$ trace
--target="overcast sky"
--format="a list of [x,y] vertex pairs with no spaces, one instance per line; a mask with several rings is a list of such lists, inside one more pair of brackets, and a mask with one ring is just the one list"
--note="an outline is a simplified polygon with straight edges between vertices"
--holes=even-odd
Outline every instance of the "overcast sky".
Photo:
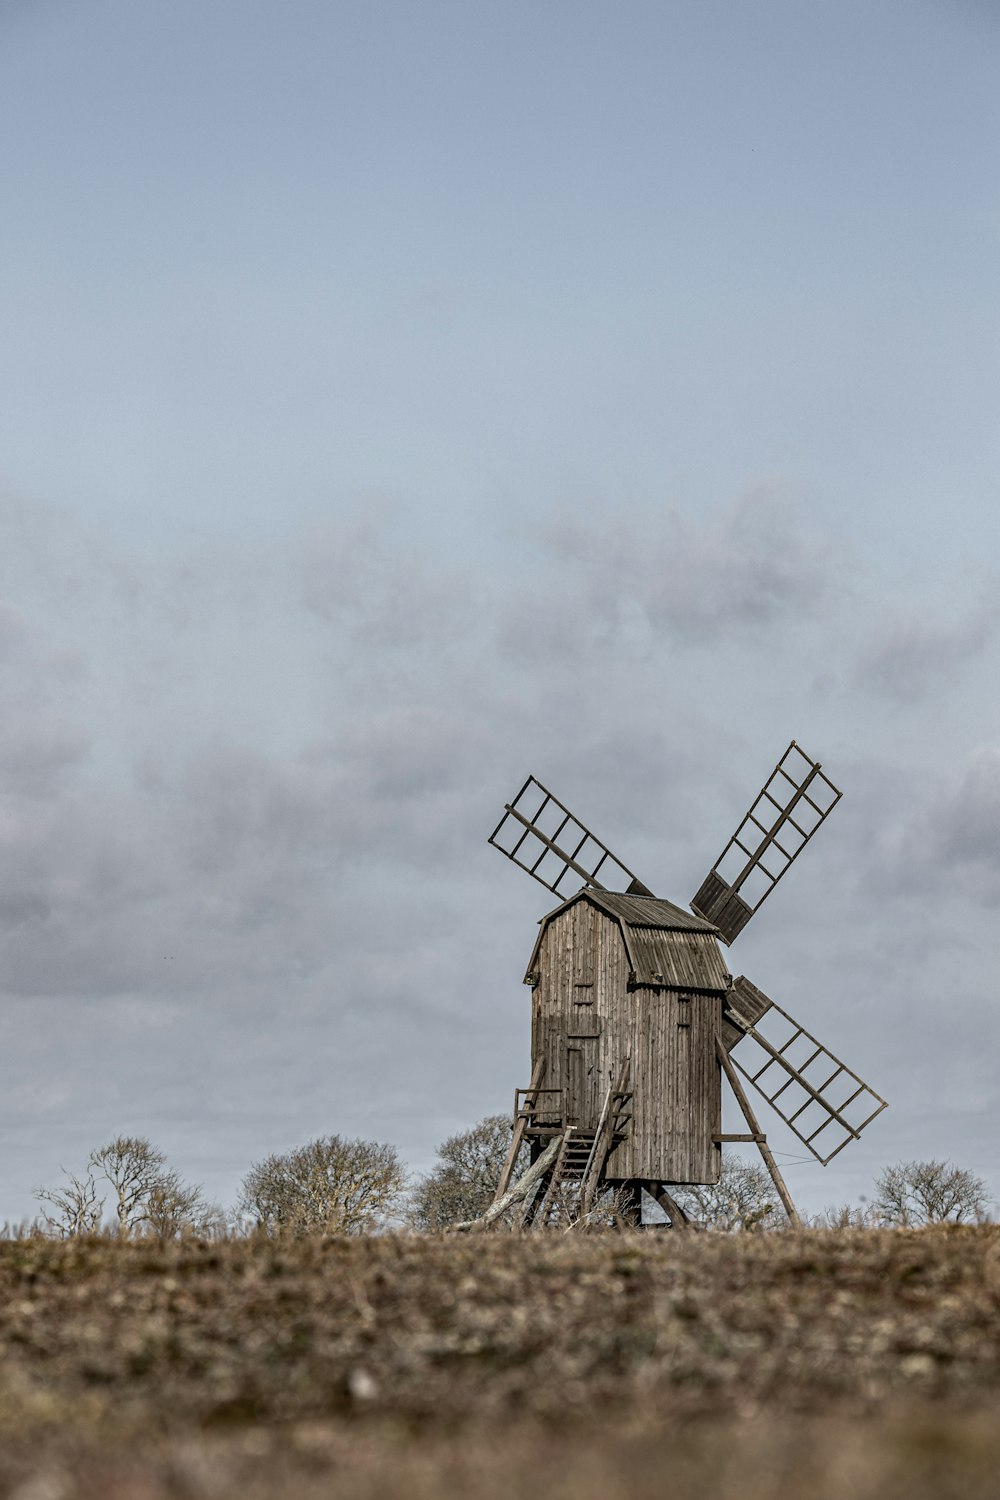
[[0,1053],[1,1220],[32,1213],[32,1193],[118,1131],[148,1135],[213,1196],[230,1203],[250,1161],[330,1131],[389,1140],[420,1170],[444,1136],[509,1103],[528,1078],[529,993],[520,982],[548,896],[484,842],[529,771],[551,786],[657,893],[687,901],[792,736],[823,762],[844,800],[731,952],[731,961],[872,1083],[892,1107],[824,1173],[761,1106],[792,1191],[807,1213],[867,1192],[876,1171],[899,1158],[947,1157],[1000,1185],[997,1161],[1000,861],[1000,315],[1000,15],[989,0],[462,3],[4,0],[0,8]]

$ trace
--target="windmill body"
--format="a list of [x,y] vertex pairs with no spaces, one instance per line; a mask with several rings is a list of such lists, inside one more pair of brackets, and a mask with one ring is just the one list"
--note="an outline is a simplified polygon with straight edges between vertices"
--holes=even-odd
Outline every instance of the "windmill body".
[[585,890],[544,918],[525,981],[532,985],[532,1063],[543,1063],[551,1130],[568,1124],[587,1135],[597,1130],[609,1085],[627,1057],[630,1061],[631,1121],[612,1143],[603,1174],[610,1184],[642,1179],[681,1184],[717,1182],[721,1155],[721,1069],[714,1047],[731,978],[712,925],[662,899]]
[[[494,1204],[507,1198],[520,1144],[529,1141],[533,1160],[547,1165],[525,1202],[524,1215],[539,1224],[571,1199],[577,1212],[587,1212],[604,1187],[626,1188],[636,1203],[643,1188],[659,1199],[675,1223],[682,1217],[669,1186],[718,1183],[723,1144],[730,1139],[757,1143],[791,1219],[796,1213],[742,1083],[750,1082],[816,1159],[826,1165],[886,1104],[864,1081],[744,976],[732,978],[724,949],[737,937],[840,798],[836,787],[793,741],[687,909],[657,897],[533,777],[509,805],[489,841],[563,900],[543,918],[524,981],[532,987],[532,1081],[515,1095],[514,1136]],[[726,1135],[721,1120],[724,1077],[746,1117],[748,1132]]]

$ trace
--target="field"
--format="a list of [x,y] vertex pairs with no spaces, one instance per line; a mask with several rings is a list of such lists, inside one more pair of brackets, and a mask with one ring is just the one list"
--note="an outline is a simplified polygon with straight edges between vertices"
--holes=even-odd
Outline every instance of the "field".
[[729,1236],[658,1233],[359,1239],[322,1242],[122,1243],[106,1239],[61,1243],[35,1239],[0,1242],[0,1494],[12,1500],[238,1500],[339,1495],[368,1500],[544,1495],[554,1500],[668,1496],[673,1500],[835,1500],[993,1500],[1000,1488],[1000,1229],[986,1227],[918,1232],[861,1231]]

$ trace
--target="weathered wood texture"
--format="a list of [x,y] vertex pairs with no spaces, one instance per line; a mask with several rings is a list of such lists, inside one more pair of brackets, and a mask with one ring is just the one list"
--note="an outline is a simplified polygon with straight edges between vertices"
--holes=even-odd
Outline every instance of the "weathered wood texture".
[[[632,1119],[626,1139],[610,1154],[605,1175],[610,1182],[642,1179],[678,1183],[712,1183],[718,1180],[722,1153],[713,1138],[721,1130],[721,1075],[714,1045],[723,1006],[721,992],[685,993],[658,984],[630,988],[631,966],[619,922],[586,898],[575,901],[546,921],[534,963],[532,1062],[544,1061],[547,1088],[562,1091],[544,1097],[569,1125],[595,1131],[609,1085],[614,1085],[623,1060],[631,1058]],[[708,933],[701,941],[716,945]]]

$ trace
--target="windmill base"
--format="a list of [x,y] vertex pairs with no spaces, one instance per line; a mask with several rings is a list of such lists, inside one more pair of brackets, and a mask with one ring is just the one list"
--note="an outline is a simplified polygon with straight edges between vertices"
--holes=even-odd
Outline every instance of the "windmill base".
[[[669,1191],[669,1185],[651,1179],[615,1179],[604,1176],[608,1160],[629,1117],[625,1110],[632,1096],[629,1087],[629,1065],[627,1061],[621,1067],[616,1088],[610,1090],[596,1131],[582,1131],[568,1123],[556,1133],[549,1130],[542,1134],[533,1127],[543,1072],[541,1063],[536,1064],[529,1089],[517,1092],[511,1144],[490,1210],[477,1224],[485,1226],[519,1203],[517,1227],[541,1227],[553,1221],[568,1223],[588,1220],[597,1202],[610,1188],[614,1195],[608,1213],[616,1227],[641,1227],[641,1193],[646,1190],[667,1215],[671,1228],[692,1228],[690,1218]],[[748,1126],[748,1133],[715,1135],[715,1142],[739,1141],[756,1144],[791,1225],[801,1228],[801,1221],[783,1178],[721,1038],[715,1038],[719,1061]],[[520,1148],[529,1138],[532,1145],[532,1164],[512,1189],[511,1180]]]

